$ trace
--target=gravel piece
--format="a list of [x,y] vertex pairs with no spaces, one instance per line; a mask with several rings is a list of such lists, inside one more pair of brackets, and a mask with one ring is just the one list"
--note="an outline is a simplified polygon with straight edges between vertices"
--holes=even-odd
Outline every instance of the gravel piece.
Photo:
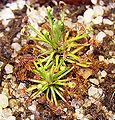
[[10,116],[6,119],[9,120],[16,120],[16,117],[14,116]]
[[7,74],[13,73],[13,66],[9,64],[8,63],[5,67],[5,70]]
[[82,112],[83,112],[82,109],[78,108],[76,108],[76,111],[75,109],[77,119],[78,119],[82,120],[84,116]]
[[17,52],[21,50],[21,45],[18,43],[12,43],[11,47],[16,51],[17,51]]
[[93,4],[97,4],[97,0],[91,0],[91,1]]
[[105,33],[101,31],[102,32],[99,32],[96,36],[96,40],[101,43],[103,42],[103,38],[107,36],[106,35]]
[[6,6],[10,8],[11,10],[15,10],[18,9],[17,3],[15,2],[11,3],[8,3]]
[[96,85],[99,85],[99,81],[95,78],[91,78],[93,79],[89,79],[90,82]]
[[101,73],[102,78],[103,77],[106,77],[107,73],[107,72],[103,70]]
[[31,111],[35,112],[36,110],[36,106],[34,104],[30,106],[27,108]]
[[20,10],[23,9],[25,4],[26,4],[25,0],[17,0],[18,7]]
[[1,61],[0,62],[0,69],[2,67],[4,63]]
[[100,96],[101,94],[102,96],[102,92],[103,92],[101,88],[97,88],[93,86],[91,86],[88,90],[88,94],[90,97],[99,98]]
[[105,61],[104,56],[100,55],[99,57],[99,61],[104,61],[104,59]]
[[95,24],[101,24],[103,19],[103,17],[101,16],[97,16],[96,18],[91,21]]
[[0,117],[2,114],[2,107],[0,105]]
[[84,12],[84,16],[83,14],[84,18],[84,22],[86,23],[90,23],[92,21],[94,13],[93,9],[89,8]]
[[99,16],[103,16],[104,12],[103,7],[98,5],[93,7],[94,15],[95,17]]
[[104,18],[103,20],[103,24],[113,25],[113,22],[111,20],[107,19]]
[[10,8],[7,8],[3,9],[0,13],[0,20],[2,20],[2,23],[5,27],[7,25],[10,20],[10,19],[15,18],[15,17],[11,9]]
[[113,36],[114,34],[112,30],[104,30],[104,32],[110,36]]
[[2,94],[0,94],[0,107],[5,108],[8,106],[8,97],[6,95]]

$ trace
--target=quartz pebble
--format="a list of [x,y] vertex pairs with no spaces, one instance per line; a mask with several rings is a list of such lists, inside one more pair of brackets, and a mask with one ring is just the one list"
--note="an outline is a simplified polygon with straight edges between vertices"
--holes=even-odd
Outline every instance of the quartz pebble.
[[17,4],[19,9],[22,9],[26,3],[25,0],[17,0]]
[[104,32],[110,36],[113,36],[114,34],[112,30],[104,30]]
[[5,70],[7,74],[13,73],[13,66],[9,64],[8,63],[5,67]]
[[2,67],[4,63],[1,61],[0,62],[0,67]]
[[97,0],[91,0],[91,1],[93,4],[97,4]]
[[10,116],[6,119],[9,120],[16,120],[16,117],[14,116]]
[[101,88],[97,88],[93,86],[91,86],[88,90],[88,95],[94,97],[95,98],[99,98],[100,96],[100,94],[101,96],[103,92]]
[[101,73],[102,78],[103,77],[106,77],[107,73],[107,72],[103,70]]
[[90,81],[90,82],[96,85],[99,85],[99,81],[97,79],[93,78],[88,80]]
[[113,22],[111,20],[107,19],[103,19],[103,22],[104,24],[113,25]]
[[0,105],[0,117],[2,114],[2,107]]
[[84,12],[84,22],[86,23],[90,23],[92,21],[94,13],[93,9],[89,8]]
[[91,21],[95,24],[101,24],[103,19],[103,17],[101,16],[97,16],[96,18]]
[[94,6],[93,8],[94,14],[95,17],[99,16],[103,16],[104,12],[104,10],[102,6],[96,5],[98,6]]
[[103,38],[107,36],[106,35],[105,33],[101,31],[101,32],[98,33],[96,37],[96,40],[101,43],[103,42]]
[[15,10],[18,9],[17,3],[15,2],[11,3],[8,3],[6,6],[10,8],[11,10]]
[[2,20],[2,23],[5,27],[7,25],[11,18],[15,18],[15,17],[11,9],[10,8],[7,8],[3,9],[0,13],[0,20]]
[[8,97],[6,95],[2,94],[0,94],[0,107],[5,108],[8,106]]
[[36,111],[36,107],[34,104],[30,106],[27,108],[32,111]]
[[100,55],[99,57],[99,61],[104,61],[104,56]]
[[18,52],[19,51],[21,50],[21,45],[18,43],[12,43],[12,45],[11,45],[14,50]]

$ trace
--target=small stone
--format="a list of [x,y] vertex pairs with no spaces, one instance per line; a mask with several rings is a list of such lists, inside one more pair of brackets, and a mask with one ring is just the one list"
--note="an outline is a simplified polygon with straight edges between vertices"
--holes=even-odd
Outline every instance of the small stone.
[[94,5],[97,4],[97,0],[91,0],[91,1]]
[[103,19],[103,22],[104,24],[113,25],[113,22],[111,20],[107,19]]
[[102,78],[103,77],[106,77],[107,73],[107,72],[103,70],[101,73]]
[[2,94],[0,94],[0,107],[5,108],[8,106],[8,97],[6,95]]
[[10,56],[13,58],[17,57],[17,54],[15,50],[14,53]]
[[2,107],[0,105],[0,117],[2,114]]
[[9,102],[9,106],[12,108],[16,106],[17,104],[17,103],[16,99],[10,99]]
[[98,5],[93,7],[94,13],[95,18],[96,17],[99,16],[103,16],[104,12],[103,7]]
[[17,52],[21,50],[21,45],[18,43],[12,43],[11,47],[16,51],[17,51]]
[[89,80],[90,82],[96,85],[99,85],[99,81],[97,79],[93,78]]
[[20,83],[18,87],[18,89],[22,89],[25,88],[26,84],[25,86],[25,83]]
[[17,0],[18,7],[19,9],[23,9],[24,5],[26,4],[25,1],[26,0]]
[[7,74],[13,73],[13,66],[9,64],[8,63],[5,67],[5,70]]
[[30,118],[31,120],[35,120],[35,116],[33,115],[31,115]]
[[111,63],[115,64],[115,59],[114,58],[110,58],[112,59],[109,59],[109,63]]
[[100,55],[99,57],[99,61],[104,61],[104,56]]
[[19,110],[20,112],[24,112],[24,107],[20,107]]
[[77,118],[78,119],[82,120],[84,115],[83,116],[82,110],[78,108],[78,109],[75,110]]
[[84,12],[84,16],[83,14],[84,18],[84,22],[86,23],[90,23],[92,21],[94,13],[93,9],[89,8]]
[[89,119],[84,117],[83,120],[89,120]]
[[4,63],[1,61],[0,62],[0,67],[2,67]]
[[4,109],[3,110],[3,114],[4,118],[9,118],[7,117],[12,116],[12,110],[10,108],[6,108]]
[[112,30],[104,30],[104,32],[110,36],[113,36],[114,34]]
[[101,24],[103,19],[103,17],[101,16],[97,16],[96,18],[91,21],[95,24]]
[[16,120],[16,117],[14,116],[10,116],[6,119],[9,120]]
[[0,20],[2,20],[2,23],[5,27],[7,25],[11,18],[15,18],[15,17],[11,9],[10,8],[7,8],[3,9],[0,13]]
[[8,3],[6,6],[10,8],[11,10],[15,10],[18,9],[17,4],[18,3],[13,2],[15,3]]
[[36,106],[34,104],[30,106],[27,108],[31,111],[36,111]]
[[[93,98],[99,98],[102,94],[103,92],[101,88],[97,88],[93,86],[92,86],[88,89],[88,93],[89,97],[92,101],[93,103],[95,99]],[[93,99],[94,99],[94,100],[93,101]]]
[[101,32],[98,33],[96,37],[96,40],[101,43],[103,42],[103,38],[107,36],[106,35],[105,33],[101,31]]
[[63,111],[66,112],[67,112],[67,108],[64,108]]
[[98,89],[93,86],[91,86],[88,90],[88,95],[90,96],[94,96],[98,91]]

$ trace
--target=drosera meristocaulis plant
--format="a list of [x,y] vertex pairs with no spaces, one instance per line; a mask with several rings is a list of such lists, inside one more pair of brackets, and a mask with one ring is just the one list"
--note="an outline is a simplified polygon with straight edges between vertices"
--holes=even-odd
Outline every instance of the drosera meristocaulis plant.
[[[54,105],[58,106],[57,97],[62,99],[65,103],[66,101],[66,100],[63,96],[64,89],[67,85],[68,87],[72,87],[76,86],[74,84],[68,76],[68,75],[75,67],[76,66],[85,67],[89,67],[91,63],[92,62],[86,61],[81,61],[80,56],[77,55],[77,53],[85,47],[91,45],[87,43],[84,43],[80,45],[78,45],[77,41],[80,41],[78,40],[83,39],[88,36],[89,33],[79,34],[78,34],[74,37],[67,37],[69,36],[69,32],[65,32],[64,19],[64,13],[63,9],[60,16],[60,20],[57,19],[52,17],[51,12],[51,8],[47,8],[47,13],[50,30],[44,29],[44,31],[40,31],[40,32],[34,28],[31,24],[27,24],[26,28],[27,27],[36,33],[36,36],[32,36],[31,34],[28,34],[26,37],[30,39],[38,41],[39,43],[40,44],[37,44],[38,49],[39,47],[40,53],[38,56],[34,56],[37,58],[36,59],[34,62],[35,69],[32,70],[33,73],[38,74],[39,74],[40,78],[38,79],[30,79],[30,81],[35,83],[35,85],[30,85],[26,92],[29,92],[34,90],[38,90],[29,97],[32,98],[38,97],[42,94],[45,94],[47,101],[49,101],[53,103]],[[45,43],[44,44],[43,47],[41,43]]]

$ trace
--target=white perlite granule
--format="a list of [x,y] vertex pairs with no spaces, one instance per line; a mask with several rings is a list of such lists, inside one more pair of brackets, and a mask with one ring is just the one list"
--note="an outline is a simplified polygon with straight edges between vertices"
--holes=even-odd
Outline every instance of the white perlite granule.
[[9,21],[13,18],[15,18],[15,17],[11,9],[10,8],[6,8],[0,11],[0,20],[2,20],[2,23],[5,27],[7,25]]
[[8,97],[6,95],[2,94],[0,94],[0,107],[2,108],[6,108],[8,105]]
[[103,16],[104,12],[104,10],[102,6],[96,5],[98,6],[94,6],[93,8],[94,14],[95,17],[99,16]]
[[111,20],[107,19],[103,19],[103,22],[104,24],[113,25],[113,22]]
[[18,43],[12,43],[11,47],[16,51],[17,51],[17,52],[21,50],[21,45]]
[[107,72],[103,70],[101,73],[101,77],[106,77],[107,73]]
[[103,42],[103,38],[107,36],[106,35],[105,33],[101,31],[101,32],[98,33],[96,37],[96,40],[101,43]]
[[99,85],[99,81],[95,78],[91,78],[93,79],[89,79],[90,82],[96,85]]
[[93,9],[89,8],[84,12],[84,16],[83,14],[84,18],[84,22],[86,23],[90,23],[92,21],[94,13]]
[[93,4],[97,4],[97,0],[91,0],[91,1]]
[[95,24],[101,24],[103,19],[103,17],[101,16],[97,16],[96,18],[91,21]]
[[13,66],[9,64],[8,63],[5,67],[5,70],[7,74],[13,73]]

